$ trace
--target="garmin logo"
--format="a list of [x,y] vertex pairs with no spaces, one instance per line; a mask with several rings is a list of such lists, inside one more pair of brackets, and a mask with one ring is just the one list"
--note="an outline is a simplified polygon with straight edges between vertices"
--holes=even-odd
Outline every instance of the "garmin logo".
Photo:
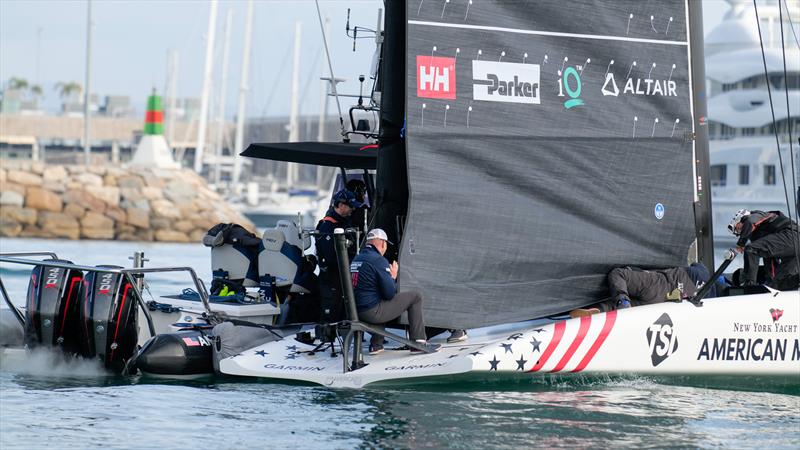
[[426,56],[416,55],[417,73],[417,97],[443,99],[455,99],[456,95],[455,58]]
[[473,60],[473,99],[487,101],[535,104],[540,104],[540,66],[533,64],[507,63],[500,62]]

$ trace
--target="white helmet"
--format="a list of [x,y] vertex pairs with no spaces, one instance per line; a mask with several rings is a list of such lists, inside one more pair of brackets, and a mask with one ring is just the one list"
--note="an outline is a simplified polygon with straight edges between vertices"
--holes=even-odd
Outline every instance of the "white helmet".
[[736,224],[740,222],[743,217],[750,215],[750,211],[745,209],[740,209],[733,217],[728,225],[728,230],[733,234],[739,236],[735,229]]

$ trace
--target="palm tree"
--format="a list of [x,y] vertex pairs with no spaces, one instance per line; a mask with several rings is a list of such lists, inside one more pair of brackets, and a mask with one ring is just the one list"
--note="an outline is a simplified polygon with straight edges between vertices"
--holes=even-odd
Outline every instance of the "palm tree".
[[76,82],[58,82],[53,88],[58,91],[61,98],[74,98],[73,95],[77,95],[79,97],[83,90],[82,85]]
[[26,79],[22,78],[15,77],[11,77],[8,82],[8,89],[13,90],[26,90],[29,85]]

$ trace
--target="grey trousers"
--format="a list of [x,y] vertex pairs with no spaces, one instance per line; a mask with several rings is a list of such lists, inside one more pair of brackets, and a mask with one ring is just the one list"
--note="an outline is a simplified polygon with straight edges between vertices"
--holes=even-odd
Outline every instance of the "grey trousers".
[[[426,340],[425,328],[422,309],[422,295],[416,291],[409,291],[395,295],[391,300],[385,301],[381,301],[377,306],[359,313],[359,318],[365,322],[375,325],[381,325],[397,318],[405,311],[408,311],[409,329],[410,338],[413,340]],[[383,336],[377,335],[372,335],[370,343],[374,345],[383,343]]]

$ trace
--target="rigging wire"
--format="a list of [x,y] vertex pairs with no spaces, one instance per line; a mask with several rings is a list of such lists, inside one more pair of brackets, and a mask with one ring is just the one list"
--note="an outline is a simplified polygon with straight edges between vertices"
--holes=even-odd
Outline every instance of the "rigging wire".
[[[764,69],[764,73],[767,87],[771,113],[772,117],[772,126],[774,133],[779,160],[782,180],[787,208],[787,212],[791,212],[791,205],[789,199],[780,143],[779,140],[778,132],[770,83],[768,70],[766,62],[765,52],[761,30],[757,4],[757,0],[753,0],[753,3],[757,25]],[[800,261],[800,252],[799,245],[796,241],[794,247],[796,260]],[[784,47],[782,39],[781,44],[782,48]],[[787,102],[787,108],[789,106]]]
[[[778,2],[781,37],[781,44],[783,60],[784,88],[787,105],[787,120],[789,139],[789,154],[791,171],[792,187],[793,195],[797,190],[797,184],[795,176],[795,168],[792,129],[793,122],[790,110],[788,86],[788,76],[787,72],[783,21],[782,9],[780,2]],[[797,202],[795,204],[795,221],[800,226],[800,215]],[[787,16],[790,17],[790,12],[787,6]],[[795,250],[800,255],[800,246]],[[790,215],[791,217],[791,208],[789,210]],[[800,241],[798,241],[798,247],[800,245]]]
[[[791,17],[791,13],[787,4],[786,5],[786,0],[783,0],[783,3],[786,8],[787,12],[787,16],[794,39],[798,47],[799,50],[800,48],[800,40],[798,40],[798,37],[795,31]],[[780,7],[780,0],[779,2],[779,9]]]

